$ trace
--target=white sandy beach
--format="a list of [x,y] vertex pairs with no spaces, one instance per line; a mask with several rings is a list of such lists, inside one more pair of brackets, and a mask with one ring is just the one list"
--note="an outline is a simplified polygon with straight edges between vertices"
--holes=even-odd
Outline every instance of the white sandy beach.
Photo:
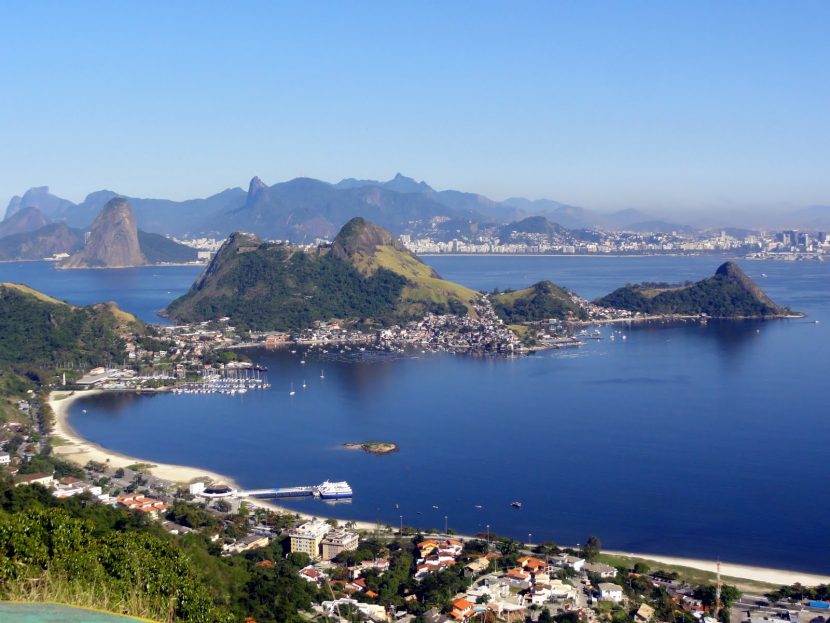
[[104,448],[79,436],[68,423],[69,408],[76,400],[102,393],[102,390],[86,390],[71,392],[52,392],[48,401],[54,413],[53,435],[62,439],[66,443],[54,447],[52,451],[55,455],[84,467],[90,461],[104,463],[115,468],[124,468],[137,463],[147,463],[154,466],[149,470],[153,476],[179,483],[190,483],[198,479],[221,480],[235,487],[237,486],[233,481],[223,476],[207,470],[185,466],[158,463],[139,458],[127,456]]
[[[85,466],[90,461],[104,463],[114,468],[124,468],[137,463],[145,463],[153,466],[148,471],[154,476],[177,483],[188,484],[197,480],[222,481],[235,488],[241,488],[232,478],[201,468],[156,462],[115,452],[83,438],[74,431],[68,422],[69,408],[77,400],[102,393],[104,390],[84,390],[71,392],[51,392],[48,402],[54,413],[53,436],[62,438],[63,444],[53,447],[53,454],[81,466]],[[319,516],[297,512],[267,501],[253,498],[246,498],[245,503],[273,511],[295,514],[306,519],[311,519]],[[361,521],[354,521],[356,528],[360,530],[373,531],[379,527],[376,523]],[[338,519],[342,524],[352,520]]]
[[[795,571],[775,569],[731,563],[721,561],[721,575],[779,585],[790,585],[797,583],[807,586],[830,583],[830,577]],[[604,550],[604,553],[620,556],[634,557],[669,565],[682,566],[714,573],[717,571],[717,563],[713,561],[670,556]]]
[[[86,465],[90,460],[107,464],[115,468],[128,466],[137,463],[148,463],[154,466],[148,471],[157,477],[179,483],[189,483],[199,479],[225,482],[234,487],[239,488],[232,478],[210,471],[193,467],[152,462],[140,458],[127,456],[104,448],[81,437],[72,429],[67,420],[71,404],[81,398],[99,394],[102,390],[87,390],[71,392],[53,392],[48,400],[55,414],[53,434],[63,439],[65,444],[53,447],[54,454],[82,466]],[[779,585],[789,585],[797,582],[808,586],[830,583],[830,577],[808,573],[721,562],[721,574],[726,576]],[[613,551],[606,551],[614,555],[634,557],[659,563],[682,566],[712,572],[716,572],[716,562],[704,560],[658,555]],[[324,517],[294,511],[266,501],[251,498],[245,500],[248,504],[270,510],[295,514],[307,519]],[[379,528],[377,523],[363,521],[354,521],[358,530],[373,531]],[[342,523],[351,521],[337,518]]]

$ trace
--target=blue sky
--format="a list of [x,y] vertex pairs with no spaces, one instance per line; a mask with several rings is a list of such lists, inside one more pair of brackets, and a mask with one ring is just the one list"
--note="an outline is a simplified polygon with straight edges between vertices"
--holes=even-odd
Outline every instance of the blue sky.
[[77,201],[93,190],[108,188],[128,195],[182,198],[208,195],[259,175],[269,184],[303,175],[333,181],[346,177],[389,178],[399,171],[441,188],[478,191],[498,199],[514,195],[548,198],[602,210],[636,207],[653,212],[729,209],[789,209],[830,201],[830,2],[666,2],[236,2],[8,2],[0,3],[0,142],[0,205],[34,185],[50,185],[54,193]]

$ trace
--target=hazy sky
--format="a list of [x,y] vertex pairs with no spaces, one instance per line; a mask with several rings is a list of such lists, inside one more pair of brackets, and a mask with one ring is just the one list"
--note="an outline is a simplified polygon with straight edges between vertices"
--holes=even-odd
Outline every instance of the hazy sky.
[[830,1],[486,2],[131,2],[43,2],[12,0],[0,3],[0,58],[0,212],[10,197],[36,185],[50,185],[54,193],[75,200],[104,187],[129,195],[180,198],[208,195],[259,175],[269,184],[303,175],[333,181],[345,177],[389,178],[399,171],[437,187],[476,191],[499,199],[514,195],[545,197],[602,210],[637,207],[648,210],[793,207],[830,202]]

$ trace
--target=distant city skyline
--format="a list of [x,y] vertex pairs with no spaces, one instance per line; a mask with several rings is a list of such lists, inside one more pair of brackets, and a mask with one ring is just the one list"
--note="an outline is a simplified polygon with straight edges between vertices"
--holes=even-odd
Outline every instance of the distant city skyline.
[[632,208],[657,215],[695,215],[727,210],[768,213],[830,203],[830,82],[828,76],[830,4],[807,2],[666,3],[648,2],[387,4],[373,3],[278,5],[250,2],[243,6],[146,3],[132,6],[39,2],[1,5],[5,47],[0,60],[0,128],[4,146],[0,156],[0,210],[31,186],[49,185],[53,193],[77,202],[89,192],[105,188],[132,196],[180,199],[210,195],[227,187],[244,186],[256,174],[269,184],[304,176],[335,182],[348,177],[389,179],[399,172],[437,188],[481,193],[499,201],[514,196],[545,198],[604,212]]

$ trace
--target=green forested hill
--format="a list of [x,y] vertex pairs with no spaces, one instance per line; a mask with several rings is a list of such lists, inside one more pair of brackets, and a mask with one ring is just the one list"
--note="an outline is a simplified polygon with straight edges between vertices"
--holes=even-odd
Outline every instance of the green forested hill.
[[307,327],[320,320],[368,320],[386,323],[421,317],[427,312],[446,313],[466,313],[476,293],[441,278],[415,256],[400,245],[388,232],[361,219],[353,219],[344,227],[330,248],[304,249],[282,244],[267,243],[250,234],[235,233],[229,238],[188,293],[171,303],[167,311],[172,317],[185,322],[199,321],[228,316],[233,324],[245,328],[287,330]]
[[549,281],[543,281],[521,290],[505,292],[491,296],[491,300],[496,314],[504,321],[511,324],[548,319],[584,319],[586,315],[585,311],[571,299],[570,294],[563,288]]
[[405,283],[404,279],[390,271],[380,271],[368,278],[363,276],[352,266],[327,253],[295,251],[284,245],[264,244],[252,252],[237,253],[199,288],[174,301],[168,308],[169,313],[179,320],[196,321],[226,316],[237,326],[252,329],[288,329],[309,327],[314,321],[335,318],[387,318],[391,316],[398,297]]
[[[161,622],[202,623],[241,623],[249,615],[259,623],[299,623],[308,620],[301,615],[317,597],[318,587],[301,579],[297,571],[309,561],[306,555],[286,554],[283,540],[275,540],[270,546],[239,556],[220,556],[220,548],[199,532],[180,538],[171,536],[141,514],[96,503],[80,497],[59,500],[42,486],[15,487],[8,476],[0,473],[0,600],[27,601],[53,601],[103,609]],[[268,567],[257,566],[258,561],[270,560]]]
[[667,284],[649,284],[627,285],[595,301],[600,306],[622,309],[649,314],[670,314],[693,315],[704,314],[717,318],[746,318],[779,316],[791,313],[788,309],[776,304],[733,262],[726,262],[719,267],[713,276],[693,284],[674,286]]
[[123,358],[123,345],[118,335],[118,327],[129,324],[139,325],[135,317],[120,310],[114,304],[99,304],[87,307],[77,307],[58,301],[20,284],[4,283],[0,285],[0,367],[11,367],[24,370],[52,367],[59,363],[69,363],[86,366],[99,365],[111,358]]

